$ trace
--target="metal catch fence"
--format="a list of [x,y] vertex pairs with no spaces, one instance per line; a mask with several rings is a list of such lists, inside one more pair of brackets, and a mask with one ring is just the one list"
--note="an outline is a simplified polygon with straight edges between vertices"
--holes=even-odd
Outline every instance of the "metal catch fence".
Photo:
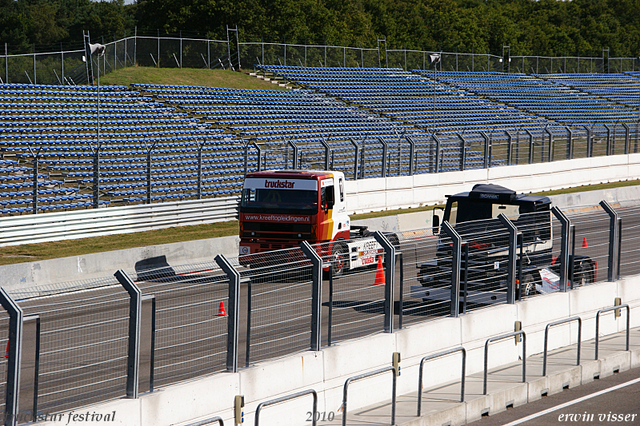
[[[32,390],[25,387],[18,402],[4,410],[8,413],[53,413],[113,398],[136,395],[162,386],[222,371],[235,371],[260,361],[310,349],[319,350],[340,340],[382,332],[391,332],[408,324],[463,313],[498,303],[508,303],[550,291],[569,291],[577,286],[610,279],[609,270],[617,270],[622,263],[621,275],[637,274],[635,262],[620,262],[634,255],[635,249],[617,251],[620,220],[604,212],[611,207],[605,203],[600,207],[567,216],[555,209],[551,228],[534,217],[548,212],[519,214],[502,210],[496,219],[462,223],[466,226],[441,225],[448,235],[434,236],[431,228],[397,234],[374,233],[375,241],[367,240],[375,261],[362,266],[354,263],[358,253],[346,249],[346,242],[325,243],[251,254],[229,259],[218,255],[213,263],[171,266],[161,257],[137,263],[131,272],[118,271],[116,277],[1,293],[5,308],[14,299],[24,316],[24,323],[12,323],[6,314],[0,315],[0,343],[4,344],[22,327],[23,342],[40,340],[39,350],[23,343],[16,358],[11,349],[5,362],[21,364],[22,377],[36,377]],[[633,218],[640,213],[638,208],[618,208],[625,224],[625,241],[637,239]],[[538,277],[528,291],[526,273],[533,274],[532,264],[550,274]],[[15,378],[0,376],[0,387],[5,391],[13,386]],[[584,237],[589,241],[587,247],[573,247],[573,239],[580,241]],[[497,265],[490,255],[505,254]],[[562,272],[565,267],[574,274]]]
[[187,265],[172,268],[162,259],[154,259],[165,265],[149,267],[143,264],[137,265],[134,276],[143,296],[153,297],[153,326],[142,338],[142,345],[149,348],[151,357],[149,361],[150,374],[148,386],[152,389],[157,386],[161,386],[211,373],[226,370],[228,316],[224,307],[229,305],[228,298],[229,281],[227,277],[215,263]]
[[[40,319],[39,336],[25,335],[24,340],[34,340],[39,337],[40,343],[35,354],[22,353],[24,358],[37,360],[38,372],[34,391],[37,395],[37,411],[48,412],[68,409],[124,396],[126,382],[129,297],[114,278],[86,284],[79,283],[50,292],[45,296],[16,301],[26,316],[38,315]],[[25,405],[30,406],[23,395],[20,401],[21,412]],[[23,371],[30,366],[24,364]]]

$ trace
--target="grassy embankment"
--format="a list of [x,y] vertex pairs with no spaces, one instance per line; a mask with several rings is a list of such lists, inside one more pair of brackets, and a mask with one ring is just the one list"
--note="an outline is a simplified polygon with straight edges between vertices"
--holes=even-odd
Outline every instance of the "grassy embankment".
[[[177,227],[145,232],[35,244],[25,244],[18,246],[0,247],[0,265],[34,261],[130,248],[233,235],[237,234],[237,220],[213,224]],[[197,70],[193,69],[162,69],[135,67],[129,67],[101,77],[101,85],[127,85],[131,83],[193,85],[222,87],[244,89],[287,90],[275,85],[245,74],[226,71]],[[544,195],[585,191],[623,186],[640,185],[640,180],[573,188],[559,191],[548,192]],[[433,209],[433,207],[397,210],[357,215],[352,219],[360,219]]]

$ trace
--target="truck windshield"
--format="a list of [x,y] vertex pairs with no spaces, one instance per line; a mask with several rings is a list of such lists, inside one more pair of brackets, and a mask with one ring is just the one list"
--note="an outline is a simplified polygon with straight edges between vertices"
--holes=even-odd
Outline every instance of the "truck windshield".
[[454,225],[460,223],[477,220],[497,218],[500,213],[504,213],[511,221],[517,220],[521,212],[520,206],[487,202],[486,201],[464,200],[458,200],[450,204],[450,208],[448,220],[450,224]]
[[245,188],[242,193],[241,206],[241,210],[247,212],[279,212],[286,213],[313,214],[318,212],[318,191],[314,190],[300,190],[278,189],[271,188],[265,189]]

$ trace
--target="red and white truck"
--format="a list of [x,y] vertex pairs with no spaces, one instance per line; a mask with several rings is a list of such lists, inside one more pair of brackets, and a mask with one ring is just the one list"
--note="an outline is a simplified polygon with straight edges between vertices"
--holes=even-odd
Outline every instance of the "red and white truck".
[[[374,264],[383,249],[364,226],[353,226],[347,213],[347,199],[344,174],[335,171],[285,170],[272,170],[247,174],[245,178],[239,210],[240,262],[246,265],[258,256],[248,256],[280,249],[298,247],[301,241],[307,240],[310,244],[322,243],[319,254],[326,261],[331,258],[334,268],[334,275],[339,275],[346,271]],[[397,243],[397,237],[393,234],[386,234],[392,243]]]

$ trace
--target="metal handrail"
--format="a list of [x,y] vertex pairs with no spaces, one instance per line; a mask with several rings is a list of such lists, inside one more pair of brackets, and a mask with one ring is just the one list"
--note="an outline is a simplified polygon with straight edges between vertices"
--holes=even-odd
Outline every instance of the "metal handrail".
[[220,426],[224,426],[224,423],[222,418],[218,416],[214,417],[202,420],[186,425],[187,426],[203,426],[208,425],[215,421],[217,421]]
[[377,370],[348,378],[345,382],[343,390],[343,397],[342,410],[343,408],[342,426],[346,426],[347,412],[347,397],[348,385],[353,381],[369,377],[383,373],[391,370],[393,376],[392,391],[392,405],[391,424],[395,425],[396,397],[396,384],[397,380],[395,367],[389,366]]
[[[309,389],[307,390],[301,391],[294,394],[288,395],[278,398],[260,403],[256,408],[254,424],[255,426],[259,426],[259,415],[262,408],[266,406],[276,404],[305,395],[312,394],[313,396],[313,411],[314,415],[317,411],[317,401],[318,399],[316,391],[313,389]],[[315,414],[312,418],[312,426],[316,425]]]
[[506,334],[489,338],[485,343],[484,358],[483,390],[483,395],[487,394],[488,363],[488,349],[489,343],[520,335],[522,335],[523,339],[522,344],[523,342],[522,366],[522,383],[526,382],[526,334],[523,330],[519,330]]
[[464,402],[465,384],[466,362],[466,349],[461,346],[444,351],[423,357],[420,362],[419,373],[418,390],[418,394],[417,417],[421,416],[422,391],[423,377],[423,366],[425,362],[431,360],[454,353],[458,352],[462,352],[462,362],[461,385],[461,393],[460,402]]
[[627,313],[626,324],[626,351],[629,351],[630,325],[630,309],[628,304],[622,304],[620,305],[614,306],[602,309],[597,311],[596,315],[595,348],[595,360],[598,360],[599,342],[599,318],[601,313],[608,312],[623,308],[626,308]]
[[546,325],[545,330],[544,342],[543,361],[543,366],[542,375],[546,376],[547,355],[548,341],[548,332],[549,328],[553,326],[571,322],[578,321],[578,329],[577,352],[577,361],[576,365],[580,365],[581,343],[581,332],[582,322],[580,316],[575,316],[569,318],[550,323]]

